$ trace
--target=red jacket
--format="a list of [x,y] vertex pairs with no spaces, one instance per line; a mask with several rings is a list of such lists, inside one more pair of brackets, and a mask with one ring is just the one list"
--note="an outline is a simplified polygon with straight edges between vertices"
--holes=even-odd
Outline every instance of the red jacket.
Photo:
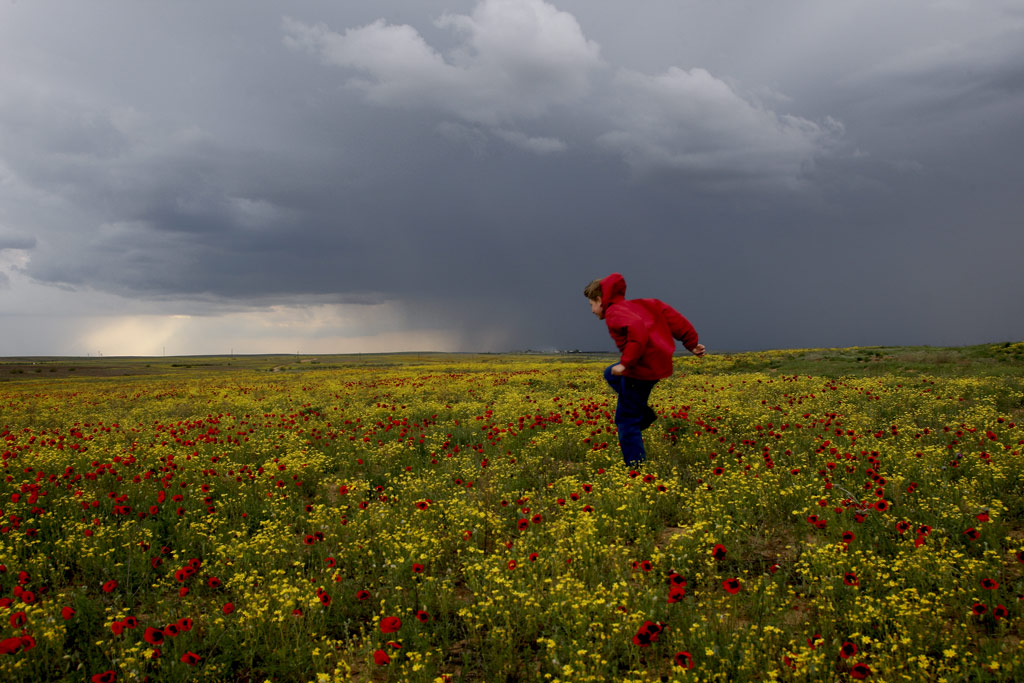
[[625,299],[626,282],[619,273],[614,273],[601,280],[602,309],[609,332],[621,353],[620,363],[626,367],[624,375],[638,379],[657,380],[670,376],[673,371],[672,359],[677,338],[689,351],[698,345],[698,335],[691,323],[672,307],[657,299]]

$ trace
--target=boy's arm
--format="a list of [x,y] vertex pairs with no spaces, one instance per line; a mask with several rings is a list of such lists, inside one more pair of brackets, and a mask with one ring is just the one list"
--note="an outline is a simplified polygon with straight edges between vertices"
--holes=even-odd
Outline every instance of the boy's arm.
[[701,353],[704,348],[699,344],[698,335],[692,324],[683,316],[677,311],[669,305],[662,302],[662,314],[668,323],[671,332],[674,338],[678,340],[690,351],[696,353],[697,347],[701,347]]
[[627,372],[636,365],[638,360],[642,357],[648,343],[649,335],[646,327],[638,316],[630,315],[617,311],[605,319],[609,327],[616,329],[621,336],[625,337],[625,343],[621,349],[620,364],[625,366]]

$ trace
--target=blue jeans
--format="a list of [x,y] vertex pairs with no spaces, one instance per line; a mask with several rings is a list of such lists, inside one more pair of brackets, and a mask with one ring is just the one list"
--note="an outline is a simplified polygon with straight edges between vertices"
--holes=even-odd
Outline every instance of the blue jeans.
[[614,365],[608,367],[604,372],[605,379],[618,396],[615,418],[620,446],[625,464],[632,467],[638,466],[646,460],[646,453],[641,432],[653,423],[657,415],[647,404],[651,391],[658,380],[644,380],[618,375],[613,375],[611,370]]

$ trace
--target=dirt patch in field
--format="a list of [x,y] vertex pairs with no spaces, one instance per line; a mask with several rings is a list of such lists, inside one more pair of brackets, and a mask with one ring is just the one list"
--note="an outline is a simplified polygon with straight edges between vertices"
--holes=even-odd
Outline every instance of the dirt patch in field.
[[690,531],[688,528],[684,527],[668,526],[658,533],[657,537],[656,546],[660,548],[668,544],[675,536],[685,536],[689,535]]

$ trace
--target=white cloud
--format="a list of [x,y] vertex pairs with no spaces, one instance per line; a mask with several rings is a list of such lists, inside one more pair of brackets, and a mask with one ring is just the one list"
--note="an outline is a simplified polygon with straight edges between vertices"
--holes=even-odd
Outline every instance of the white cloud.
[[618,71],[613,81],[616,101],[613,110],[615,129],[601,136],[600,143],[620,154],[633,169],[641,172],[669,170],[708,175],[712,184],[720,181],[733,182],[736,178],[780,180],[793,183],[820,152],[828,148],[842,133],[841,123],[830,119],[821,124],[796,116],[779,114],[751,99],[745,98],[723,80],[700,68],[687,70],[672,66],[662,74],[653,76],[624,69]]
[[541,0],[482,0],[469,15],[445,14],[435,24],[452,30],[462,41],[445,56],[429,45],[414,27],[379,21],[338,34],[322,24],[310,25],[288,18],[284,19],[285,43],[292,48],[308,50],[327,64],[361,72],[364,76],[351,79],[348,84],[363,91],[368,101],[391,107],[430,108],[472,124],[483,125],[503,139],[522,148],[543,154],[564,149],[565,144],[552,138],[528,136],[508,126],[523,119],[536,119],[559,107],[576,104],[590,92],[592,73],[602,65],[597,44],[587,40],[574,17]]
[[449,139],[470,143],[477,152],[483,149],[482,132],[540,156],[569,149],[561,135],[529,135],[514,125],[528,119],[548,126],[554,122],[541,116],[565,113],[606,131],[597,138],[602,147],[615,151],[634,171],[681,171],[712,176],[711,184],[739,180],[792,185],[842,132],[841,125],[830,119],[822,123],[774,112],[770,105],[789,105],[788,96],[762,85],[746,96],[704,69],[672,67],[658,76],[622,69],[598,81],[595,76],[609,74],[596,43],[586,38],[574,16],[540,0],[481,0],[468,15],[446,14],[436,21],[438,27],[452,29],[461,42],[446,54],[429,45],[416,28],[379,21],[338,34],[323,24],[309,25],[288,18],[284,22],[286,44],[318,55],[324,63],[362,73],[348,84],[363,91],[368,102],[394,107],[429,108],[458,118],[464,124],[443,124],[439,131]]

